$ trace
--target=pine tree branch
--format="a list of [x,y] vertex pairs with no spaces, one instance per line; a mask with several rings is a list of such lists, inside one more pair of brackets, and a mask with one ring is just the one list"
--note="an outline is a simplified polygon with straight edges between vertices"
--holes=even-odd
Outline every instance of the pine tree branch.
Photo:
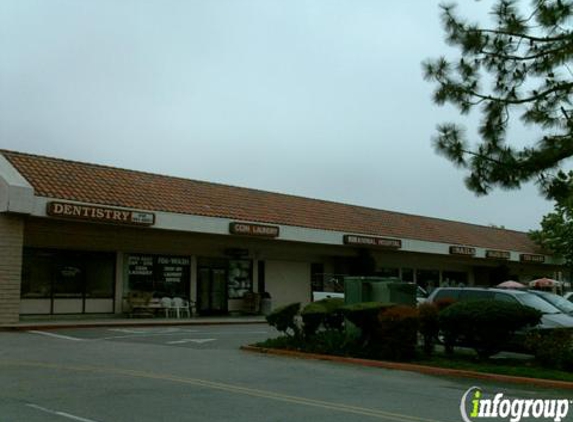
[[475,32],[481,34],[489,34],[502,35],[510,37],[514,37],[531,41],[536,42],[544,43],[546,42],[551,43],[560,41],[573,40],[572,34],[569,32],[565,34],[559,36],[553,37],[537,37],[528,35],[524,33],[518,33],[501,30],[487,29],[471,29],[473,30],[463,31],[467,33],[471,32]]
[[526,56],[508,55],[482,50],[479,53],[483,54],[489,57],[495,57],[503,60],[520,61],[528,61],[538,59],[542,57],[554,54],[567,49],[571,50],[573,53],[573,46],[569,44],[565,44],[564,46],[550,50],[547,50],[534,55]]
[[469,92],[470,95],[479,98],[484,101],[490,101],[501,102],[507,104],[517,105],[536,101],[554,92],[557,92],[563,90],[569,90],[573,87],[573,83],[565,83],[552,88],[548,89],[530,97],[524,97],[526,98],[512,100],[508,98],[495,97],[488,95],[484,95],[474,91]]

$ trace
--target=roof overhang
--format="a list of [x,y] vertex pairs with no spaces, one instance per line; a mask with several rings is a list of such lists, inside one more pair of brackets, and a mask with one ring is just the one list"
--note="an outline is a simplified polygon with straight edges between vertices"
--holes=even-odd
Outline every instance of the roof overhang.
[[34,209],[34,189],[28,182],[12,165],[4,156],[0,154],[0,212],[6,212],[27,214],[31,214]]
[[[308,243],[320,245],[325,245],[380,249],[392,250],[405,252],[429,254],[440,256],[447,256],[476,265],[495,262],[499,264],[514,262],[524,263],[521,257],[524,251],[506,251],[500,255],[500,251],[493,251],[487,248],[468,245],[456,245],[445,243],[403,238],[374,237],[359,233],[348,233],[278,224],[271,227],[276,228],[277,235],[272,238],[277,241],[284,241]],[[239,221],[234,219],[193,215],[159,211],[137,210],[138,214],[145,213],[153,214],[153,223],[146,229],[155,229],[206,234],[234,236],[232,228],[234,224],[253,226],[261,226],[265,222],[243,220]],[[32,215],[38,217],[61,219],[61,216],[53,215],[49,211],[54,202],[96,209],[103,207],[109,210],[114,210],[136,211],[130,208],[120,207],[114,207],[77,201],[67,201],[58,199],[42,197],[35,197]],[[531,255],[545,258],[539,264],[561,265],[561,261],[549,255]],[[366,244],[365,240],[383,240],[382,245],[377,244]],[[364,240],[356,244],[349,244],[348,237]],[[493,260],[488,252],[497,252]],[[387,247],[389,241],[394,241],[391,246],[400,247]],[[92,219],[92,223],[106,223]],[[261,236],[267,240],[269,236]],[[71,221],[64,216],[64,220]]]

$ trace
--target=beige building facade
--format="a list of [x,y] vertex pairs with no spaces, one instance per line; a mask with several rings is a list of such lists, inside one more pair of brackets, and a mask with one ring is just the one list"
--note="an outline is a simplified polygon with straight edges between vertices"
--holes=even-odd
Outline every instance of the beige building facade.
[[[380,211],[379,222],[376,212],[359,207],[228,187],[228,195],[218,195],[219,185],[204,184],[197,187],[196,182],[0,150],[0,323],[12,323],[31,315],[60,315],[121,314],[126,312],[126,299],[132,291],[148,291],[156,296],[185,297],[194,301],[200,316],[244,311],[244,296],[252,292],[270,295],[274,307],[293,302],[308,303],[314,290],[340,289],[344,275],[375,275],[398,278],[430,288],[445,284],[490,285],[511,278],[524,281],[543,276],[555,277],[560,270],[559,262],[539,252],[521,233],[423,217],[396,214],[396,223],[380,228],[388,219],[388,212]],[[407,225],[416,223],[434,227],[433,234],[414,237]],[[338,223],[343,214],[356,225]],[[160,205],[144,202],[163,195]],[[99,186],[90,185],[96,178]]]

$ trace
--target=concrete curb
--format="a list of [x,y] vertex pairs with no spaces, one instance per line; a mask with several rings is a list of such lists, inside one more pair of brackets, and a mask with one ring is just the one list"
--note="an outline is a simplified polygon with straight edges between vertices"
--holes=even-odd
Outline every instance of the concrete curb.
[[340,363],[395,370],[409,371],[416,372],[428,375],[457,377],[477,379],[498,382],[533,385],[546,388],[563,389],[573,389],[573,382],[533,378],[487,373],[465,370],[461,370],[429,366],[416,364],[382,361],[317,354],[300,352],[281,349],[273,349],[254,346],[242,346],[241,350],[266,354],[291,357],[295,358],[321,360]]

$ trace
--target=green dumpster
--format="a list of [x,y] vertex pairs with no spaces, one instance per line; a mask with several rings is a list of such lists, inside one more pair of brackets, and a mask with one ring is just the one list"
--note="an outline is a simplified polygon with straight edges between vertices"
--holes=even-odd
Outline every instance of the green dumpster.
[[416,285],[412,283],[406,283],[395,277],[390,278],[378,277],[344,277],[345,293],[345,303],[348,304],[373,301],[387,303],[396,303],[416,306]]

